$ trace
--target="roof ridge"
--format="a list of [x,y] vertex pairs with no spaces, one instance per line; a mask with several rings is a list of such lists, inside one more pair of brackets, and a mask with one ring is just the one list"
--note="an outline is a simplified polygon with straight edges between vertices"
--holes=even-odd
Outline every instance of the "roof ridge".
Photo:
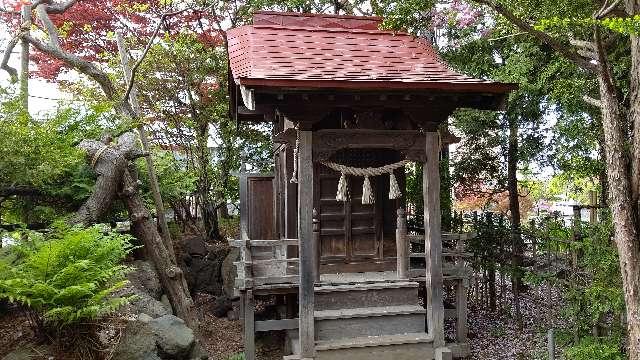
[[314,13],[292,12],[283,12],[262,10],[254,12],[253,14],[276,15],[299,17],[305,16],[306,17],[310,16],[315,17],[335,18],[350,19],[357,19],[376,20],[383,21],[383,18],[379,16],[355,15],[334,14],[320,13]]

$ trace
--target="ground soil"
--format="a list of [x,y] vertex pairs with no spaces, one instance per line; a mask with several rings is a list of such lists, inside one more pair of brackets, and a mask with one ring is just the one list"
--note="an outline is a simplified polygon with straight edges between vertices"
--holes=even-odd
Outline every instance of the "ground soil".
[[[511,298],[505,297],[499,304],[499,309],[495,312],[491,312],[476,299],[471,298],[469,304],[469,339],[472,351],[471,359],[484,360],[523,360],[546,359],[546,332],[551,326],[562,327],[557,311],[561,302],[560,294],[554,291],[550,300],[548,289],[529,289],[522,302],[523,328],[519,330],[511,310]],[[242,336],[242,325],[240,321],[214,317],[212,313],[215,297],[207,294],[197,294],[194,298],[200,321],[199,335],[202,340],[201,344],[214,360],[228,360],[243,351]],[[20,309],[14,307],[4,314],[0,314],[0,359],[17,347],[26,344],[35,348],[42,356],[33,360],[67,360],[72,358],[70,354],[63,352],[51,345],[37,345],[40,343],[29,326],[28,319]],[[280,360],[283,356],[282,352],[284,337],[281,333],[258,334],[256,341],[258,360]],[[119,331],[127,319],[119,317],[109,319],[102,324],[103,337],[110,343],[117,343]],[[453,328],[448,326],[448,336],[453,336]],[[263,310],[266,304],[258,304],[257,311]],[[559,350],[558,359],[562,358]]]

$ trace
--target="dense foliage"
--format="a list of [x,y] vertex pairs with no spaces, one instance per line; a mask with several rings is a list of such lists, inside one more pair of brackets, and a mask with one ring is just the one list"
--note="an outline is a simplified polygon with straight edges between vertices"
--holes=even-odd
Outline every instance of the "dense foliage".
[[34,232],[21,232],[16,240],[16,244],[5,249],[0,259],[0,298],[19,303],[34,312],[35,318],[35,326],[45,329],[58,328],[95,320],[111,313],[131,299],[127,297],[114,297],[113,293],[126,284],[125,277],[127,270],[121,263],[133,248],[130,244],[130,236],[105,231],[100,225],[85,229],[79,228],[69,228],[64,225],[59,225],[50,233],[44,236]]

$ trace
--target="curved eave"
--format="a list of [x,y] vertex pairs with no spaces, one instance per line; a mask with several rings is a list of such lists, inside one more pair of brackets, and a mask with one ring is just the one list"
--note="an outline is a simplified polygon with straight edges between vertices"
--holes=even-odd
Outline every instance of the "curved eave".
[[308,80],[286,79],[269,79],[242,78],[236,79],[236,83],[247,87],[258,88],[273,88],[302,90],[325,89],[334,89],[338,90],[345,89],[356,91],[395,90],[438,90],[450,92],[507,94],[512,91],[518,89],[518,84],[512,83],[482,82],[441,82],[437,81],[429,82],[414,82],[374,80],[373,81],[355,80]]

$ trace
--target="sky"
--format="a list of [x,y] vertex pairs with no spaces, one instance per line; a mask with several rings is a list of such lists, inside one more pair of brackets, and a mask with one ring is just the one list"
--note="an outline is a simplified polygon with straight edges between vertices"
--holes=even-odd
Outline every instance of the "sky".
[[[55,109],[59,100],[70,99],[67,95],[61,92],[55,84],[38,79],[29,79],[29,111],[35,118],[39,114],[49,112]],[[19,69],[20,63],[20,48],[16,47],[11,56],[9,63],[14,68]],[[0,53],[4,54],[5,47],[9,37],[7,30],[0,27]],[[11,84],[9,74],[5,71],[0,69],[0,86],[5,87],[18,86]]]

